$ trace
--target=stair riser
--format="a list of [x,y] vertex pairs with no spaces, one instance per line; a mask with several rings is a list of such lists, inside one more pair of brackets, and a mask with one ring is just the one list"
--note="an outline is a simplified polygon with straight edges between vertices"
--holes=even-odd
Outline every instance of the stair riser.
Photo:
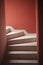
[[30,39],[26,39],[14,40],[8,41],[8,44],[15,44],[18,43],[16,44],[21,43],[27,43],[32,42],[36,42],[36,38],[28,38]]
[[10,39],[23,36],[25,35],[24,32],[18,32],[20,33],[10,34],[12,35],[7,35],[7,39]]
[[19,60],[19,59],[24,60],[37,60],[37,54],[9,54],[8,57],[9,60],[13,59],[14,61],[14,59]]
[[11,51],[37,51],[37,46],[8,46],[8,50]]

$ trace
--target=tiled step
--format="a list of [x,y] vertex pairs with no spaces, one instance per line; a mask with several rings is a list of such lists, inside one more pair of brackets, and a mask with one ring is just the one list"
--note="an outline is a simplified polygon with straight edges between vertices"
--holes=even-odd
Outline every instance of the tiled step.
[[38,61],[36,60],[9,60],[9,65],[38,65]]
[[30,43],[26,43],[18,44],[8,45],[8,50],[11,51],[37,51],[37,42],[34,42]]
[[29,35],[31,36],[28,35],[26,36],[24,36],[16,38],[10,39],[8,40],[8,44],[13,44],[20,43],[24,43],[35,42],[36,40],[36,35]]
[[16,31],[18,32],[14,31],[16,32],[11,32],[7,34],[5,35],[7,35],[7,39],[10,39],[20,37],[25,35],[23,31]]
[[37,51],[9,51],[8,56],[9,60],[12,59],[16,59],[27,60],[25,59],[30,60],[36,60],[37,58]]

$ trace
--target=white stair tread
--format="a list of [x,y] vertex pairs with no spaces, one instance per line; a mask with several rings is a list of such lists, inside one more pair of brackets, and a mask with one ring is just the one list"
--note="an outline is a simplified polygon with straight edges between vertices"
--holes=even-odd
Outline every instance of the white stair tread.
[[27,35],[29,36],[24,36],[16,38],[11,39],[8,41],[13,40],[25,39],[32,38],[36,38],[36,35],[32,36],[34,35],[31,36]]
[[32,42],[30,43],[23,43],[19,44],[7,45],[10,46],[37,46],[37,42]]
[[37,54],[39,52],[35,51],[9,51],[8,54]]
[[20,37],[11,39],[8,40],[8,44],[11,44],[22,43],[34,42],[36,42],[36,36],[24,36]]
[[6,35],[10,35],[15,34],[21,32],[24,32],[22,31],[16,31],[18,32],[14,31],[16,32],[11,32]]
[[9,63],[38,63],[38,61],[36,60],[9,60]]
[[21,31],[23,31],[25,35],[28,35],[28,32],[24,29],[16,29],[15,31],[14,29],[14,33],[16,30],[16,32]]
[[16,31],[18,32],[14,31],[16,32],[11,32],[5,35],[8,35],[6,36],[13,35],[14,35],[18,33],[25,33],[22,31]]
[[18,32],[14,31],[16,32],[11,32],[7,34],[6,34],[8,39],[10,39],[20,37],[25,35],[23,31],[16,31]]
[[11,39],[8,40],[9,43],[22,43],[31,42],[35,42],[36,40],[36,36],[24,36],[20,37]]

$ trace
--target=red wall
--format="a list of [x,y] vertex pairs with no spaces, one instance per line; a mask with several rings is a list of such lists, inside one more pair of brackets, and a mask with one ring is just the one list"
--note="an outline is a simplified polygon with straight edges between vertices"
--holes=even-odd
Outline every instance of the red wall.
[[6,21],[6,25],[10,25],[17,29],[25,29],[29,32],[36,32],[36,2],[35,1],[37,0],[5,0],[5,7]]

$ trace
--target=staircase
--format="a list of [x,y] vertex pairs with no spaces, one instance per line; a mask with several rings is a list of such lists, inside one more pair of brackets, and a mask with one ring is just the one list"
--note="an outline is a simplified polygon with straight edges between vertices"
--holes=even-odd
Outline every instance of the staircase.
[[10,27],[6,28],[7,35],[6,33],[7,37],[8,43],[7,41],[8,45],[8,50],[7,59],[7,63],[5,64],[10,65],[38,65],[38,59],[37,55],[38,57],[37,45],[36,34],[34,33],[28,33],[27,31],[23,30],[16,30],[11,27]]

